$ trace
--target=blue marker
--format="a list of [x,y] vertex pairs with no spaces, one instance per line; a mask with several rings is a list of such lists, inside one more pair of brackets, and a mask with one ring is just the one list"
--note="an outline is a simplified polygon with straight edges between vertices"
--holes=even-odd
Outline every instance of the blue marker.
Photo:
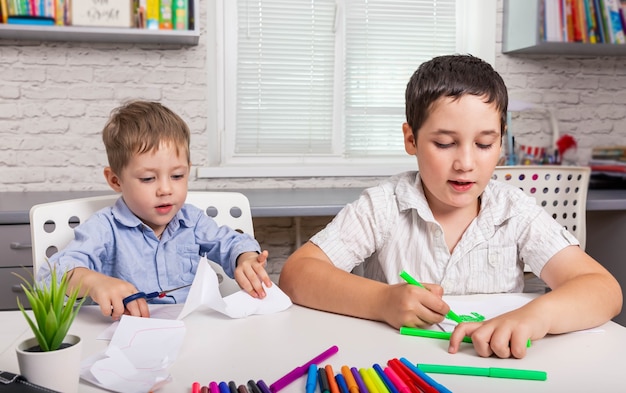
[[339,388],[341,393],[350,393],[349,389],[348,388],[347,383],[344,376],[340,373],[338,373],[335,378],[337,382],[337,384]]
[[421,370],[420,370],[412,363],[403,357],[399,360],[405,365],[414,373],[423,379],[427,383],[436,389],[439,393],[453,393],[445,387],[434,380]]
[[306,393],[314,393],[317,385],[317,365],[312,363],[309,367],[307,376],[306,385]]
[[223,381],[221,382],[220,382],[218,386],[219,388],[220,393],[230,393],[230,389],[227,383]]
[[376,372],[383,382],[389,391],[389,392],[394,393],[399,393],[398,389],[395,386],[384,372],[384,371],[379,364],[373,364],[373,367]]

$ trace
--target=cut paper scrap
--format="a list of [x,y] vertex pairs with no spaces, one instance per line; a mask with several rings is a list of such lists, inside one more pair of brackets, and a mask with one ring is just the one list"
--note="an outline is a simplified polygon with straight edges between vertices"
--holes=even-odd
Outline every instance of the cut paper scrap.
[[232,318],[242,318],[254,314],[268,314],[282,311],[290,307],[292,303],[288,296],[275,284],[270,287],[264,287],[267,296],[261,300],[253,297],[241,290],[223,298],[219,291],[218,280],[216,272],[210,267],[206,258],[202,258],[200,262],[186,301],[182,310],[177,319],[182,319],[197,309],[202,308],[209,308],[217,311]]
[[115,392],[126,393],[134,393],[154,391],[170,381],[171,377],[167,369],[173,364],[182,345],[186,329],[183,321],[152,318],[142,318],[123,315],[106,351],[102,352],[84,360],[81,365],[81,378],[95,385]]

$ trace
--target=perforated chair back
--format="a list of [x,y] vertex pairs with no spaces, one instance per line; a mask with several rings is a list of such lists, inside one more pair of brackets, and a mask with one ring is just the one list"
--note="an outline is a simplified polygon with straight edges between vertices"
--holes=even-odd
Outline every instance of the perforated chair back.
[[[66,246],[74,237],[74,228],[102,208],[113,205],[118,198],[119,194],[75,199],[34,205],[30,210],[30,219],[33,265],[33,271],[35,275],[40,266],[52,255]],[[253,224],[249,202],[246,196],[240,193],[232,192],[189,191],[186,202],[198,207],[211,217],[220,225],[226,225],[241,232],[254,236]],[[220,290],[223,295],[239,290],[238,284],[226,275],[220,265],[210,262],[220,277]]]
[[586,238],[586,204],[590,173],[590,167],[560,166],[541,166],[500,166],[495,169],[493,179],[518,187],[528,195],[534,197],[537,203],[541,206],[558,222],[578,239],[581,249],[585,250]]

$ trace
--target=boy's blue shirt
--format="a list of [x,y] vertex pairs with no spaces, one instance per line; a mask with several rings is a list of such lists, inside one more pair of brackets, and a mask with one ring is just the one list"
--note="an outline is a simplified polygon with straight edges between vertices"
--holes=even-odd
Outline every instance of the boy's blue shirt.
[[[226,226],[219,227],[216,222],[194,206],[185,204],[169,223],[159,240],[151,228],[142,223],[128,208],[123,199],[119,198],[113,206],[102,209],[80,225],[75,228],[75,239],[70,242],[67,247],[50,257],[50,265],[57,264],[60,271],[70,270],[76,267],[85,267],[98,272],[130,282],[140,291],[148,292],[167,290],[192,283],[201,256],[205,256],[209,259],[221,265],[228,276],[233,277],[237,257],[244,252],[260,252],[260,247],[257,241],[249,235],[239,233]],[[155,301],[165,303],[182,303],[186,298],[190,288],[183,288]],[[38,280],[49,282],[50,274],[48,263],[43,262],[37,276]]]

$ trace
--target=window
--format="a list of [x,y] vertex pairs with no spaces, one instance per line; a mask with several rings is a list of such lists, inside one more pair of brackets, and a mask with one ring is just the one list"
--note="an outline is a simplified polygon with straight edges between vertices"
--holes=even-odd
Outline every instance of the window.
[[404,152],[401,128],[404,119],[404,91],[408,80],[419,64],[437,55],[456,53],[472,53],[493,63],[495,40],[495,0],[308,0],[218,0],[216,18],[223,16],[223,27],[218,27],[217,38],[223,40],[223,48],[216,57],[218,73],[217,94],[217,133],[212,140],[222,141],[212,151],[212,167],[198,169],[199,177],[324,176],[387,175],[416,167],[415,159]]

